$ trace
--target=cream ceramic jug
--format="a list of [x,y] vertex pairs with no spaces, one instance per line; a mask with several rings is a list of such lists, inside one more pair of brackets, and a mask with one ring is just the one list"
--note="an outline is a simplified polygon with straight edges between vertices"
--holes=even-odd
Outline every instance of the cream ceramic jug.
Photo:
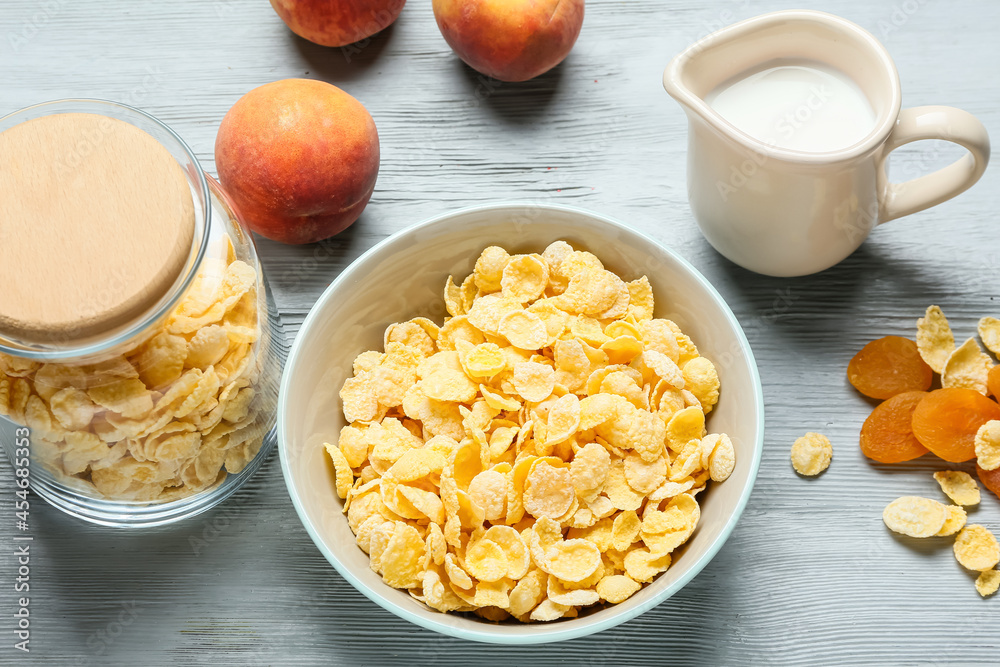
[[[689,119],[688,192],[692,211],[707,240],[724,256],[748,269],[773,276],[798,276],[818,272],[838,263],[857,249],[876,225],[934,206],[965,191],[983,175],[991,149],[984,125],[966,111],[944,106],[926,106],[901,110],[900,78],[887,51],[871,34],[849,21],[823,12],[794,10],[770,13],[729,26],[702,39],[675,57],[664,71],[664,87],[683,107]],[[716,90],[767,68],[787,63],[810,63],[840,73],[853,82],[870,104],[875,126],[854,144],[823,152],[809,152],[758,139],[726,120],[707,100]],[[886,159],[894,148],[923,139],[943,139],[963,146],[969,152],[951,165],[904,183],[890,183],[886,174]]]

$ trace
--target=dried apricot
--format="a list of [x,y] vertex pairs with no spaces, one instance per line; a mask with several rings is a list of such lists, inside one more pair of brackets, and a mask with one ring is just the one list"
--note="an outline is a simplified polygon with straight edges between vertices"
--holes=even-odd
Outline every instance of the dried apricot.
[[991,368],[988,373],[987,385],[989,393],[1000,400],[1000,365],[996,365]]
[[920,457],[928,451],[917,439],[914,435],[911,424],[913,412],[917,406],[928,393],[921,391],[900,393],[878,405],[864,422],[860,435],[860,446],[863,454],[869,458],[882,463],[897,463],[911,460]]
[[991,420],[1000,419],[1000,405],[974,390],[963,388],[942,388],[927,394],[914,409],[911,423],[913,432],[919,442],[942,459],[951,462],[962,462],[975,458],[975,436],[981,426]]
[[995,494],[1000,499],[1000,468],[990,471],[985,470],[978,465],[976,467],[978,477],[984,486]]
[[915,341],[899,336],[887,336],[867,343],[850,361],[847,372],[850,383],[864,395],[878,399],[887,399],[904,392],[929,390],[933,377],[932,368],[921,358]]

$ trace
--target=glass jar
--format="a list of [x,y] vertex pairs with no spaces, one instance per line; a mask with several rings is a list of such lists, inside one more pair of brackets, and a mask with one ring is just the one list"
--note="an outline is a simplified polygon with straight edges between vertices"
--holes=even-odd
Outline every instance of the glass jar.
[[[32,106],[0,119],[0,136],[20,124],[58,114],[90,114],[91,127],[120,128],[119,120],[141,130],[169,153],[183,172],[178,191],[189,189],[194,210],[189,249],[179,251],[176,275],[170,273],[161,290],[144,295],[146,308],[131,303],[125,314],[98,331],[89,326],[68,326],[45,338],[8,327],[0,332],[0,438],[10,460],[23,467],[24,431],[29,433],[28,479],[32,490],[57,508],[93,523],[123,527],[158,526],[202,512],[231,496],[259,467],[274,446],[277,387],[286,351],[282,331],[250,233],[236,215],[218,183],[203,172],[193,152],[173,131],[146,113],[124,105],[96,100],[66,100]],[[89,169],[93,154],[109,150],[108,141],[98,128],[66,146],[64,169]],[[0,221],[0,235],[31,228],[32,220]],[[17,261],[0,247],[0,261]],[[50,269],[57,276],[61,269],[56,255]],[[4,288],[0,286],[0,321],[3,314]],[[112,182],[107,192],[115,193],[119,184]],[[135,175],[123,173],[111,181]]]

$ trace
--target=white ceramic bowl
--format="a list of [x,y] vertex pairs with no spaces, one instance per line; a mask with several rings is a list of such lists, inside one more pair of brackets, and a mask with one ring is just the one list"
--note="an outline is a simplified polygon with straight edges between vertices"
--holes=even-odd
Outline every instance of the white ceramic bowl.
[[[299,517],[319,549],[342,576],[376,604],[413,623],[455,637],[484,642],[526,644],[566,640],[604,630],[639,615],[673,595],[705,567],[731,534],[750,496],[762,453],[764,418],[762,392],[752,352],[737,321],[719,294],[691,265],[660,244],[611,219],[577,208],[523,203],[507,203],[460,210],[408,228],[379,243],[342,272],[314,305],[294,342],[282,379],[278,413],[279,452],[287,487]],[[700,494],[701,521],[691,540],[676,553],[672,567],[625,602],[582,613],[578,618],[545,623],[491,623],[472,616],[439,613],[412,599],[406,591],[390,588],[370,569],[368,556],[358,548],[334,489],[333,471],[322,446],[324,441],[334,442],[345,423],[338,399],[339,387],[351,373],[353,357],[365,350],[382,349],[384,328],[390,323],[425,315],[440,323],[445,313],[441,296],[447,275],[466,276],[483,248],[494,243],[514,252],[538,252],[558,238],[596,254],[607,267],[628,280],[647,274],[656,298],[656,316],[674,319],[718,368],[722,385],[721,398],[708,423],[710,431],[730,434],[738,460],[732,477]]]

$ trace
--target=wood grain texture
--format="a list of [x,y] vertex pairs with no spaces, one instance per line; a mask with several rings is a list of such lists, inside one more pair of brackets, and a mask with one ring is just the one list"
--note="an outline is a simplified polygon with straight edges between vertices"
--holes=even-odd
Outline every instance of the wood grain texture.
[[[161,118],[187,140],[211,172],[215,130],[228,107],[248,89],[275,79],[301,75],[333,81],[364,102],[378,125],[384,157],[374,198],[357,224],[327,244],[305,247],[260,246],[269,279],[291,334],[325,286],[352,260],[373,244],[410,223],[466,205],[513,197],[572,203],[617,217],[680,251],[718,287],[746,329],[762,373],[767,409],[766,449],[753,497],[735,533],[714,561],[678,595],[634,621],[593,637],[551,646],[505,649],[438,637],[383,612],[337,576],[310,541],[293,512],[275,459],[226,505],[179,526],[136,534],[91,528],[37,502],[32,505],[31,656],[12,651],[15,562],[9,546],[14,530],[12,472],[5,460],[0,466],[0,664],[111,665],[513,665],[928,664],[996,664],[998,599],[979,600],[971,576],[954,561],[948,541],[897,538],[882,527],[879,513],[888,501],[904,493],[940,497],[930,473],[944,466],[929,460],[898,466],[870,465],[857,451],[857,432],[871,405],[846,384],[845,363],[866,340],[886,334],[911,335],[915,320],[929,303],[940,303],[961,337],[973,335],[980,315],[996,315],[1000,242],[995,229],[1000,170],[990,169],[981,183],[956,200],[876,230],[869,242],[842,264],[818,276],[789,280],[755,276],[726,262],[703,241],[689,213],[685,191],[686,123],[681,110],[660,88],[661,71],[672,55],[717,27],[767,11],[795,6],[832,10],[870,29],[887,45],[899,68],[906,106],[946,103],[969,110],[1000,137],[999,41],[1000,5],[987,1],[887,0],[682,2],[678,0],[591,0],[579,42],[565,64],[536,80],[519,85],[490,82],[467,69],[445,46],[426,1],[410,0],[397,23],[356,52],[319,48],[291,35],[264,0],[174,0],[170,2],[5,0],[0,11],[0,112],[63,96],[99,97],[131,102]],[[792,441],[807,430],[824,431],[836,446],[832,467],[818,479],[798,479],[787,460]],[[892,170],[902,178],[939,165],[958,154],[949,147],[926,141],[895,153]],[[989,496],[971,514],[975,521],[1000,529],[1000,502]]]

